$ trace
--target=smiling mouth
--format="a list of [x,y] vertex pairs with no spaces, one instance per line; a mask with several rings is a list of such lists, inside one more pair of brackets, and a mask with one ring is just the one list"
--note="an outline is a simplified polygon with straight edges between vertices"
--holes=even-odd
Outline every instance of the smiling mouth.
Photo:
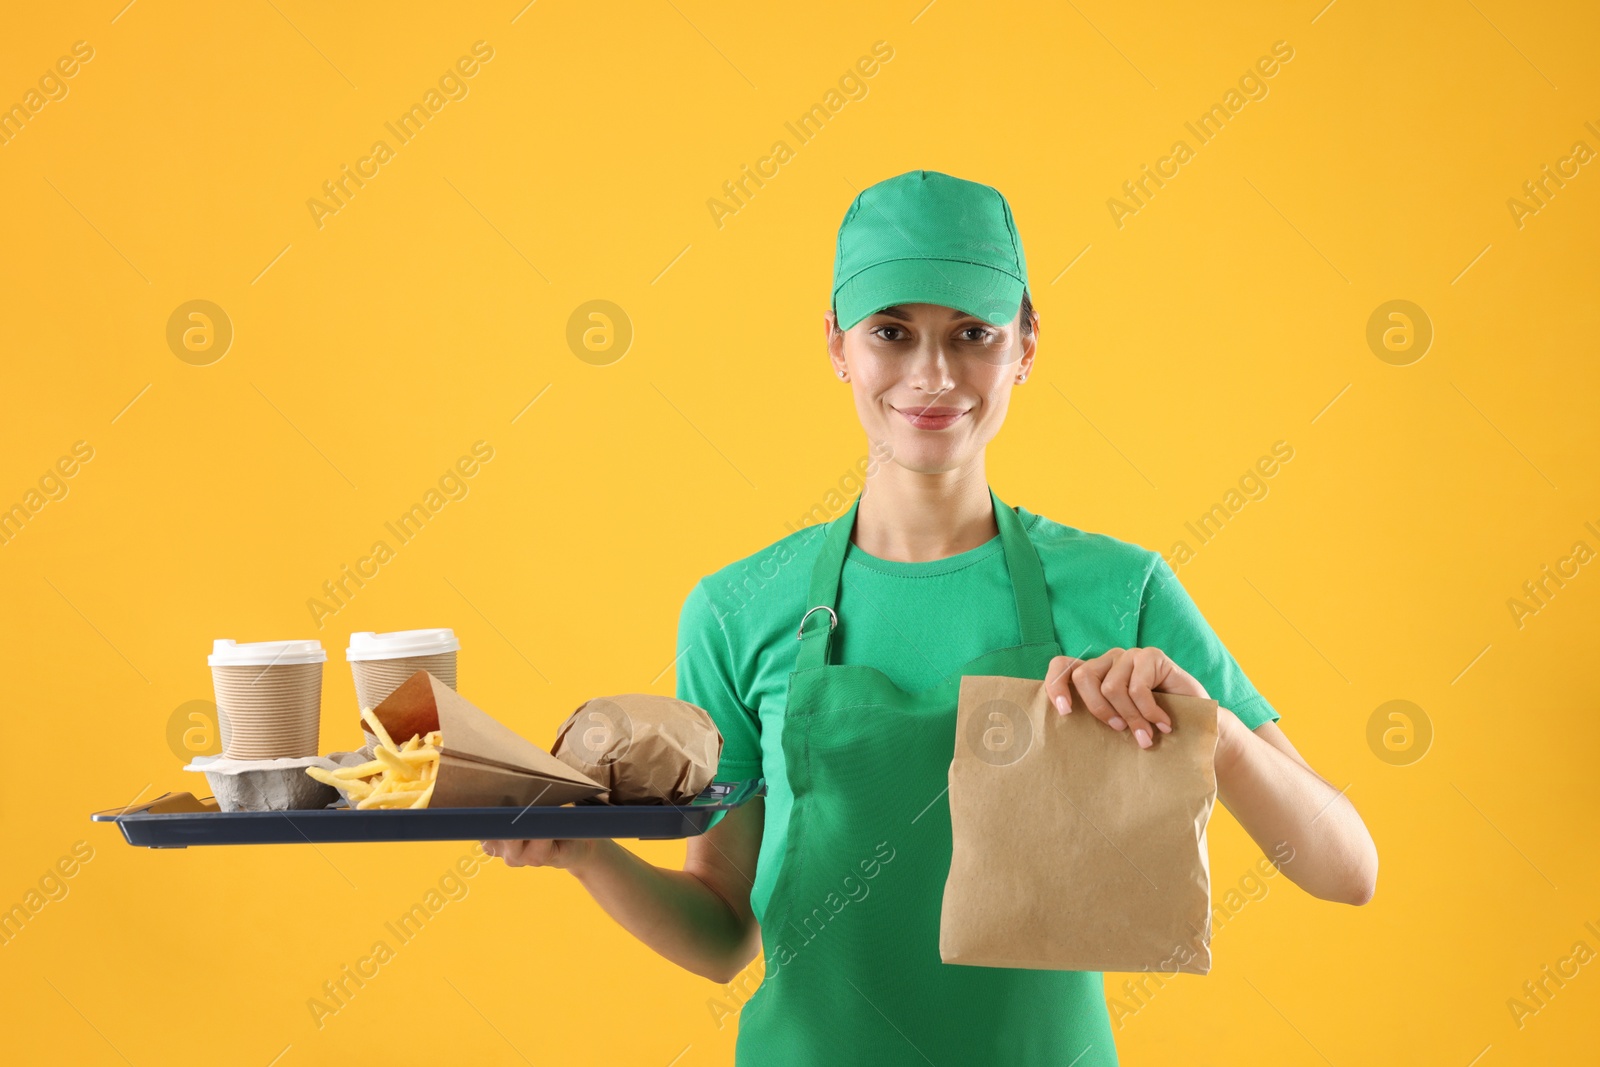
[[914,428],[929,430],[940,430],[948,428],[958,422],[971,409],[926,406],[906,409],[895,408]]

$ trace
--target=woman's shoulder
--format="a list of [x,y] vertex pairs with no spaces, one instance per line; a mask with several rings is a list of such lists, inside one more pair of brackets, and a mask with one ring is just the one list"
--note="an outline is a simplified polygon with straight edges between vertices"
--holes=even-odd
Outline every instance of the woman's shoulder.
[[776,627],[792,629],[799,620],[790,616],[794,607],[803,603],[809,589],[811,570],[829,523],[803,526],[761,548],[699,579],[685,602],[685,617],[692,615],[723,628]]
[[1015,509],[1037,551],[1049,577],[1065,572],[1088,573],[1121,581],[1147,578],[1162,558],[1158,552],[1109,534],[1086,530],[1056,521],[1017,505]]

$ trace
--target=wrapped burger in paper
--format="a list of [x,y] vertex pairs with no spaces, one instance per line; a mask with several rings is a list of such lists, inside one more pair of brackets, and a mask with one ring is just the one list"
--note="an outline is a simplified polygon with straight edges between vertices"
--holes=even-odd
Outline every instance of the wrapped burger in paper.
[[1074,690],[1071,714],[1059,715],[1050,704],[1043,681],[997,676],[962,677],[953,757],[948,776],[953,856],[941,906],[940,953],[944,963],[1039,969],[1207,974],[1210,969],[1211,912],[1206,828],[1216,794],[1214,756],[1218,733],[1216,700],[1155,692],[1152,696],[1174,722],[1171,734],[1157,732],[1154,747],[1142,750],[1129,732],[1113,730],[1092,715]]
[[560,727],[552,750],[555,756],[585,776],[603,784],[607,791],[589,802],[612,804],[689,804],[712,780],[719,762],[723,739],[708,712],[676,698],[652,694],[627,694],[586,700]]
[[606,787],[531,743],[478,708],[429,672],[419,670],[386,697],[372,712],[397,743],[439,729],[441,737],[439,768],[429,808],[532,805],[557,806],[591,797]]

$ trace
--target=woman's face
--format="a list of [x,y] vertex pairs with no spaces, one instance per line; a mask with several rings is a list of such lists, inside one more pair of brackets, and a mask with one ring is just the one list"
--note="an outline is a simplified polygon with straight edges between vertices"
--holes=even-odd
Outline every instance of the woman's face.
[[975,316],[941,305],[921,303],[894,306],[872,314],[847,331],[835,333],[833,311],[824,313],[831,363],[851,383],[857,412],[870,441],[880,448],[886,442],[893,463],[920,473],[939,473],[963,468],[978,457],[1003,424],[1013,386],[1031,370],[1037,334],[1024,340],[1020,327],[1020,311],[1009,325],[996,327]]

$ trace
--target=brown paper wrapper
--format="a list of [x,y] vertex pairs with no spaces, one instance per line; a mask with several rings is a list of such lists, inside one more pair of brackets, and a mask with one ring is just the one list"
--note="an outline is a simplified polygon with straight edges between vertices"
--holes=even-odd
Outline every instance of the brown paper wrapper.
[[1152,696],[1174,721],[1171,734],[1156,733],[1153,748],[1141,750],[1129,731],[1115,731],[1092,716],[1074,691],[1072,714],[1061,716],[1050,704],[1042,681],[994,676],[964,676],[961,682],[955,751],[949,774],[953,856],[941,906],[940,953],[945,963],[1003,967],[1122,972],[1209,973],[1211,918],[1206,826],[1216,797],[1217,700],[1161,693]]
[[606,788],[530,742],[467,701],[438,678],[425,671],[415,672],[372,711],[398,745],[413,735],[441,731],[441,758],[429,808],[493,806],[559,805],[590,798]]
[[670,697],[653,694],[627,694],[586,700],[559,728],[552,750],[555,757],[607,789],[590,802],[612,804],[689,804],[712,780],[719,762],[723,739],[709,714],[695,705]]

